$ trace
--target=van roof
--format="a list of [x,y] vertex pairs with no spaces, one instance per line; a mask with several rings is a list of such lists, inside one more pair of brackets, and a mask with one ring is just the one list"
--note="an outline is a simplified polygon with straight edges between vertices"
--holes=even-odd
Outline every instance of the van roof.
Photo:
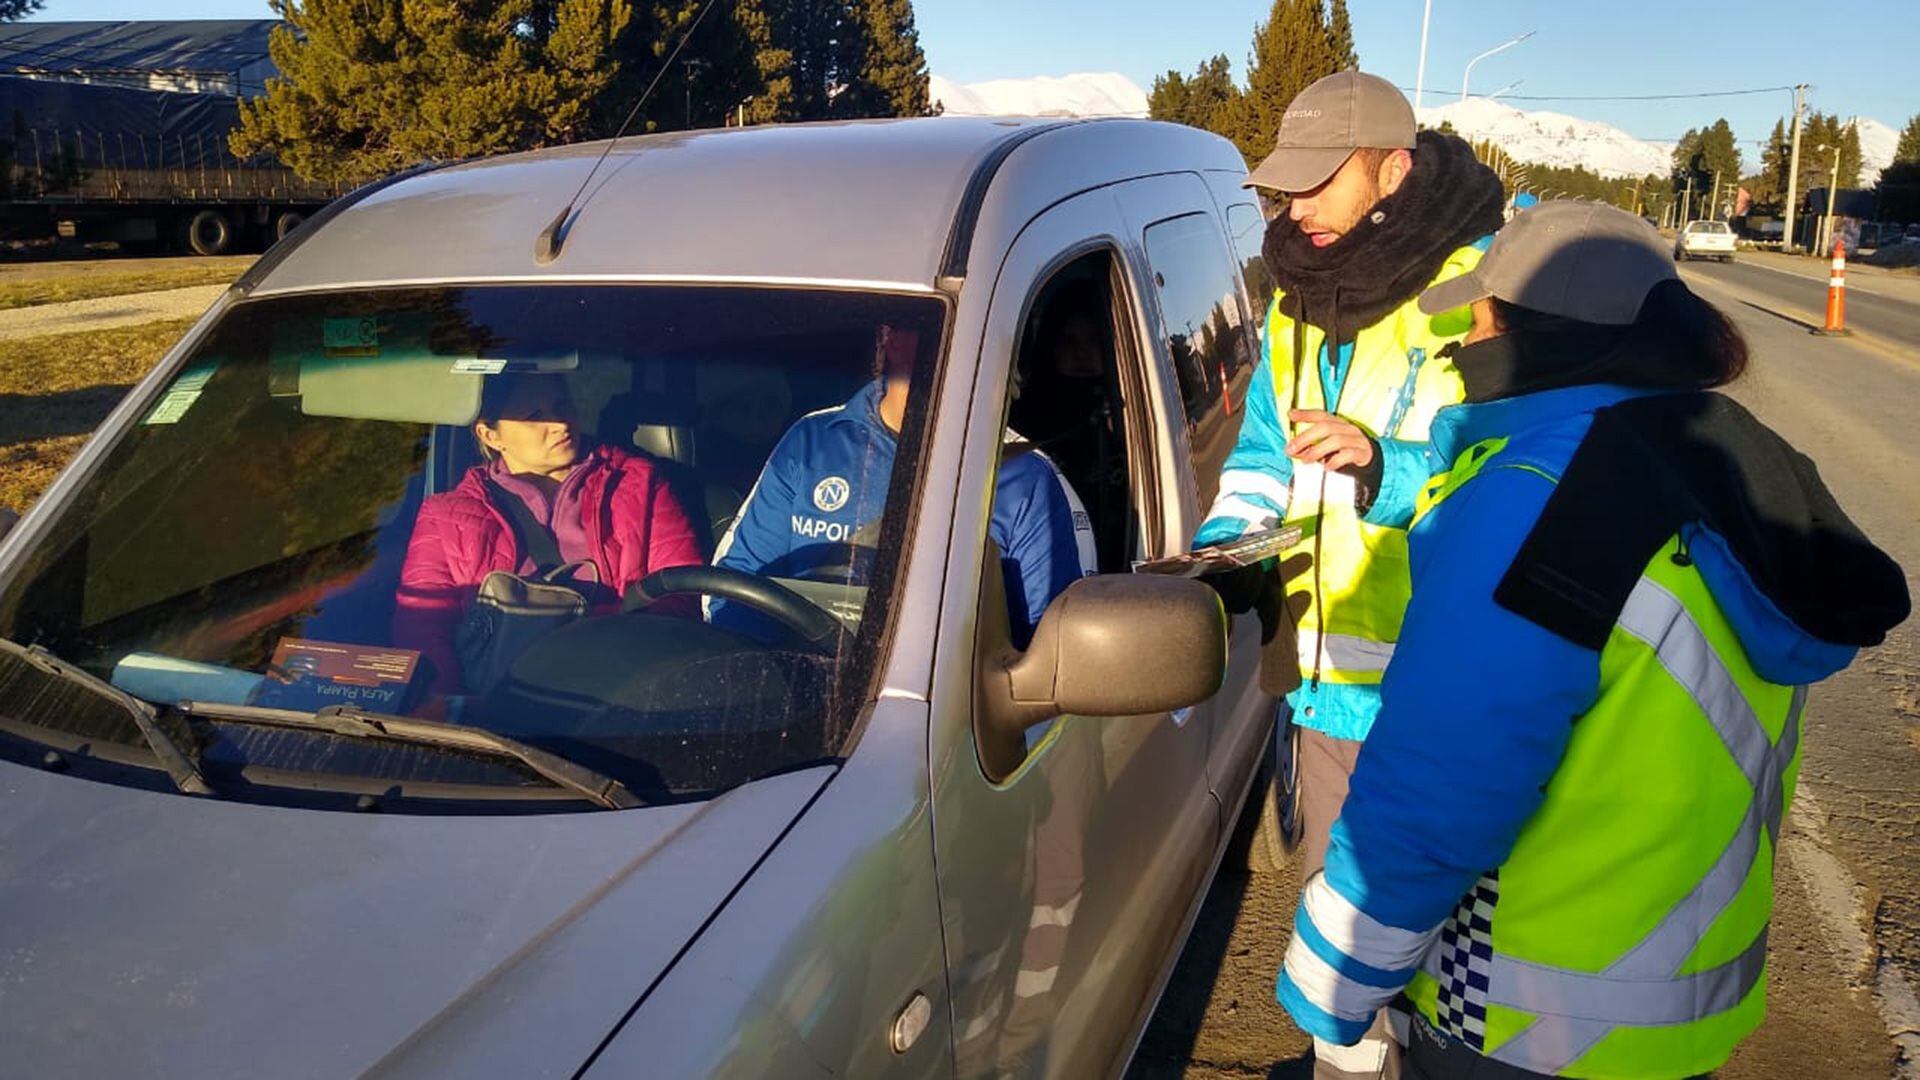
[[1011,196],[1032,205],[1030,215],[1079,190],[1133,176],[1181,170],[1244,171],[1240,156],[1226,140],[1194,129],[1142,120],[1064,121],[1036,118],[931,118],[769,126],[630,137],[618,141],[577,205],[559,257],[544,265],[534,259],[536,240],[588,174],[607,143],[595,142],[509,155],[428,170],[348,198],[296,242],[266,256],[239,286],[253,295],[349,286],[540,279],[644,279],[760,281],[927,288],[964,267],[974,221],[997,178],[1019,177]]

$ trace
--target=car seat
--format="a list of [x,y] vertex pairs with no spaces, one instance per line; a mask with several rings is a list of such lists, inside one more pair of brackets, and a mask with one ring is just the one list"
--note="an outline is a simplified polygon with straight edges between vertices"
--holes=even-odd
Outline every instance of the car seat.
[[630,392],[613,396],[601,411],[595,429],[599,438],[611,444],[631,446],[662,467],[663,474],[698,527],[704,531],[705,550],[711,551],[739,511],[744,496],[732,487],[703,476],[697,466],[694,428],[675,417],[662,415],[661,394]]

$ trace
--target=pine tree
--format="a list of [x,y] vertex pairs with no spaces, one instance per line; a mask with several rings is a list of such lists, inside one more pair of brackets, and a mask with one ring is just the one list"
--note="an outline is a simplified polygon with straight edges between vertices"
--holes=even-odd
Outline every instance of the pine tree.
[[1249,163],[1257,163],[1272,150],[1283,114],[1293,98],[1313,82],[1339,69],[1330,49],[1320,0],[1274,0],[1268,19],[1256,28],[1248,69],[1247,87],[1224,112],[1223,133],[1233,140]]
[[848,87],[862,51],[848,0],[764,0],[770,42],[785,58],[784,76],[791,81],[791,90],[772,119],[782,121],[815,120],[834,116],[835,99]]
[[1186,78],[1177,70],[1170,70],[1155,78],[1149,93],[1149,119],[1176,123],[1187,124],[1192,114],[1192,90]]
[[18,20],[42,8],[43,0],[0,0],[0,22],[6,22]]
[[1790,158],[1790,144],[1785,119],[1776,121],[1762,155],[1759,173],[1742,181],[1748,188],[1756,206],[1775,208],[1783,201]]
[[1920,160],[1899,160],[1890,165],[1883,171],[1876,184],[1876,198],[1878,210],[1883,219],[1909,223],[1920,222]]
[[1337,70],[1358,70],[1359,64],[1346,0],[1332,0],[1328,24],[1329,51]]
[[1707,200],[1711,200],[1716,177],[1723,199],[1738,183],[1741,175],[1742,159],[1734,134],[1726,120],[1722,117],[1704,129],[1689,129],[1676,146],[1673,156],[1672,189],[1676,195],[1683,195],[1691,182],[1697,213],[1703,217],[1709,213]]
[[1191,76],[1184,76],[1176,71],[1170,71],[1156,79],[1149,97],[1149,117],[1226,134],[1227,111],[1241,92],[1232,78],[1230,60],[1224,55],[1218,55],[1201,64]]
[[[781,88],[769,83],[784,67],[784,58],[769,55],[773,40],[759,0],[738,0],[716,7],[695,27],[703,0],[638,0],[634,16],[613,47],[618,73],[595,102],[591,135],[609,138],[657,76],[661,78],[653,97],[644,103],[630,131],[643,132],[722,126],[743,106],[749,121],[761,122],[779,117]],[[684,37],[687,43],[664,74],[660,67]]]
[[1861,186],[1863,163],[1861,147],[1857,122],[1849,121],[1845,126],[1840,137],[1841,148],[1838,186],[1843,189],[1856,189]]
[[1894,161],[1902,163],[1920,163],[1920,114],[1916,114],[1909,121],[1901,133],[1897,146]]
[[315,179],[353,181],[377,177],[423,160],[464,158],[582,138],[591,120],[589,105],[616,71],[610,45],[631,17],[628,0],[285,0],[274,0],[274,10],[289,23],[270,38],[270,51],[281,75],[268,81],[265,95],[240,105],[240,124],[229,138],[236,155],[271,154],[302,175]]
[[911,0],[857,0],[851,10],[850,26],[859,42],[857,62],[845,91],[836,99],[835,115],[849,117],[905,117],[929,115],[932,111],[929,96],[929,76],[926,58],[918,40]]

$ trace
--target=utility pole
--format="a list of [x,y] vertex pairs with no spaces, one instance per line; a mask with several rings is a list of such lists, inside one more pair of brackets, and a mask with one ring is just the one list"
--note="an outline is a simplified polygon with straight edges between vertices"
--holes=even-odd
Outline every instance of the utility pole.
[[1805,110],[1804,99],[1807,84],[1798,84],[1794,89],[1795,97],[1791,131],[1791,146],[1784,215],[1783,251],[1791,253],[1795,249],[1794,225],[1797,196],[1797,180],[1799,167],[1802,117]]
[[1720,182],[1722,173],[1720,169],[1715,169],[1713,189],[1709,204],[1708,217],[1717,220],[1719,219],[1720,203],[1719,204]]
[[1677,227],[1683,230],[1690,220],[1690,215],[1693,209],[1692,199],[1694,184],[1693,174],[1690,167],[1688,174],[1685,192]]

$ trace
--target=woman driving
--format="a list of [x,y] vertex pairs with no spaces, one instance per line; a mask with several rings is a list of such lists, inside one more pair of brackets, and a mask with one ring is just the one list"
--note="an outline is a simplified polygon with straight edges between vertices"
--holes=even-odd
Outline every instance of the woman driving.
[[470,469],[454,489],[424,500],[404,562],[393,633],[397,644],[419,650],[431,666],[431,691],[453,695],[478,689],[466,685],[454,644],[457,630],[488,574],[498,571],[519,575],[559,569],[541,565],[541,549],[556,553],[558,566],[579,566],[567,583],[585,595],[594,614],[613,613],[627,587],[659,569],[703,562],[690,520],[645,457],[610,445],[591,445],[579,428],[575,407],[559,375],[489,376],[472,432],[488,460]]

